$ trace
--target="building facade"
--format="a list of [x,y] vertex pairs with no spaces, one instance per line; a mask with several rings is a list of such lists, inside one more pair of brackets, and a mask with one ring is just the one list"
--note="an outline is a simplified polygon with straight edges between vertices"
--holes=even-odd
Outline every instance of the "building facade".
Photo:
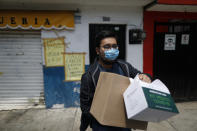
[[[193,9],[191,14],[187,12],[188,16],[182,16],[186,13],[171,13],[176,11],[157,10],[156,6],[160,5],[159,2],[166,5],[162,0],[152,1],[154,0],[145,0],[123,1],[119,0],[115,1],[110,0],[108,1],[85,0],[79,1],[68,0],[64,1],[59,0],[55,2],[51,1],[41,2],[37,0],[29,2],[12,0],[11,2],[6,2],[6,0],[1,0],[0,11],[1,12],[0,19],[0,84],[0,109],[9,109],[24,108],[40,106],[45,106],[46,108],[65,107],[78,107],[79,105],[80,81],[65,81],[64,66],[54,67],[46,67],[44,45],[44,39],[64,38],[65,52],[72,53],[85,52],[85,66],[86,70],[95,57],[94,50],[95,50],[94,39],[96,33],[104,29],[115,31],[120,38],[120,58],[124,59],[140,70],[150,74],[155,77],[164,78],[154,74],[155,67],[161,65],[154,65],[154,44],[155,37],[154,33],[156,24],[155,22],[160,22],[158,26],[164,22],[169,23],[170,20],[190,18],[196,21],[196,7],[196,3],[191,0],[191,3],[171,3],[166,3],[174,6],[178,4],[181,11],[182,11],[182,7],[187,5]],[[130,32],[131,30],[146,31],[146,40],[134,43],[130,41],[131,36]],[[157,30],[166,31],[166,27],[158,27],[160,28]],[[174,26],[171,23],[167,26]],[[164,8],[169,10],[169,6]]]

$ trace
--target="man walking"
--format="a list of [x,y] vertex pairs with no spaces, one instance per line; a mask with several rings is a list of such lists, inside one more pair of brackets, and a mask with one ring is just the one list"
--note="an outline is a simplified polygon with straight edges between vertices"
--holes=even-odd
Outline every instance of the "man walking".
[[82,75],[81,81],[80,98],[80,106],[82,111],[81,120],[80,131],[85,131],[87,128],[89,124],[93,131],[130,131],[130,129],[117,127],[106,126],[99,124],[95,118],[89,113],[94,95],[100,72],[109,72],[133,78],[138,74],[140,79],[146,82],[151,82],[151,78],[147,75],[142,73],[136,69],[130,64],[129,63],[122,60],[118,60],[117,58],[119,54],[119,50],[116,36],[113,32],[109,31],[101,31],[96,37],[96,52],[98,56],[95,60],[93,64],[91,65],[86,73]]

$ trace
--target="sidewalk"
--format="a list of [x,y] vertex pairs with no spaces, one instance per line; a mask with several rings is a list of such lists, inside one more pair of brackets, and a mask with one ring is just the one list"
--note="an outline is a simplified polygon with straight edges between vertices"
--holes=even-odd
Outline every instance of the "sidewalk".
[[[18,110],[4,111],[0,111],[0,131],[78,131],[80,122],[80,115],[81,113],[79,108],[68,108],[66,109],[38,109]],[[197,101],[193,102],[178,103],[176,104],[180,112],[180,114],[160,123],[149,123],[147,131],[197,131]],[[89,128],[88,131],[92,131]],[[137,131],[141,131],[139,130],[134,130]]]

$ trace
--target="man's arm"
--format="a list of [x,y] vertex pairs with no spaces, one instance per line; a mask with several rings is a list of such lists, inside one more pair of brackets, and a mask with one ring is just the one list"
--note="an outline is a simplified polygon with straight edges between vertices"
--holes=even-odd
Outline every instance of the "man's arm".
[[137,74],[141,74],[141,72],[135,68],[129,63],[128,64],[129,70],[129,74],[131,78],[134,78]]
[[151,75],[147,74],[148,73],[143,73],[138,70],[131,65],[129,63],[129,67],[130,77],[134,78],[138,73],[139,75],[139,79],[145,82],[150,83],[151,83],[152,79]]
[[89,113],[91,105],[90,87],[90,83],[91,84],[89,79],[91,78],[89,76],[88,78],[89,74],[87,73],[83,75],[82,76],[81,81],[80,96],[80,105],[82,113],[81,118],[81,122],[80,131],[85,131],[90,123],[92,117],[90,113]]

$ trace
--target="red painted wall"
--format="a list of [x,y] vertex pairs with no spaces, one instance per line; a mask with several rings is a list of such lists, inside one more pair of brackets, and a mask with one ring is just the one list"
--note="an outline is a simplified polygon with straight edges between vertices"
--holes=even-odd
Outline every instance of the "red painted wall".
[[181,13],[175,12],[159,12],[149,11],[145,11],[144,14],[144,30],[145,30],[147,34],[147,38],[144,40],[143,51],[143,71],[152,75],[153,77],[153,49],[154,31],[154,22],[167,22],[171,19],[193,19],[197,20],[197,13],[185,13],[179,12]]
[[182,5],[197,5],[197,0],[158,0],[156,1],[160,4],[174,4],[177,5],[175,4]]

